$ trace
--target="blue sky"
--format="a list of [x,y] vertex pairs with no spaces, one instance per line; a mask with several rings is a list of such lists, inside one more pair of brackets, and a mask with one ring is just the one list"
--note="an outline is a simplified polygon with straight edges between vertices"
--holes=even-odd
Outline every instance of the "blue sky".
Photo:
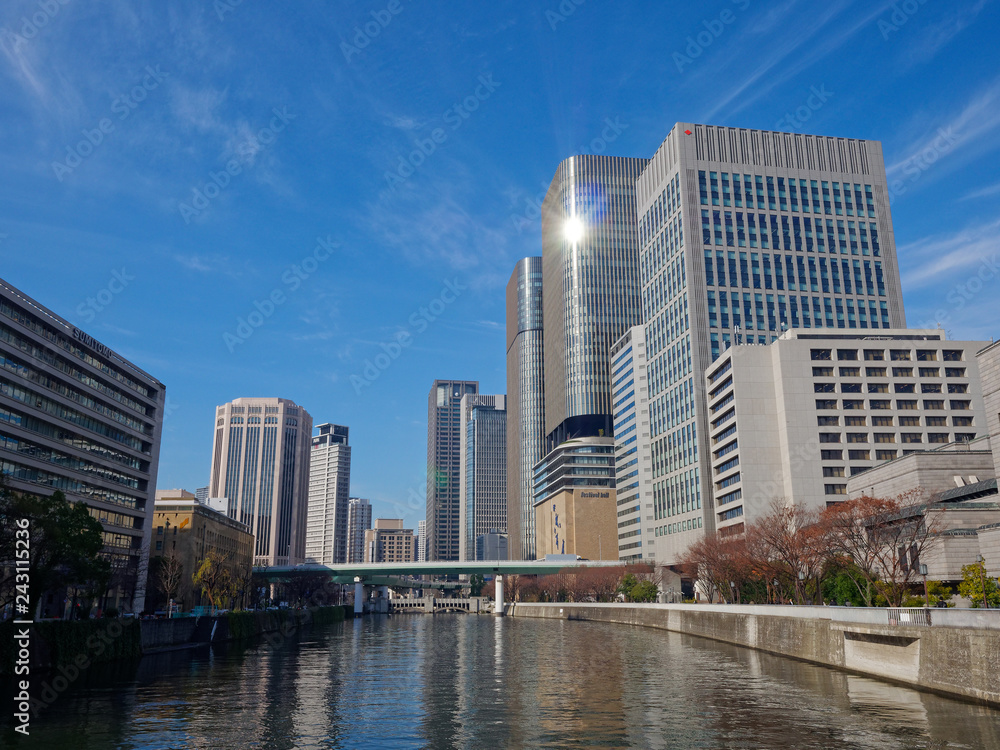
[[[560,160],[580,151],[649,158],[676,120],[882,140],[890,179],[898,181],[892,209],[909,325],[942,323],[953,338],[989,339],[997,334],[1000,218],[1000,13],[997,2],[761,2],[742,0],[699,3],[497,2],[488,3],[338,2],[84,2],[80,0],[7,0],[0,9],[0,276],[158,377],[168,391],[158,487],[194,489],[208,482],[214,406],[239,396],[279,396],[295,400],[320,421],[350,425],[353,454],[352,495],[372,498],[377,516],[402,515],[413,524],[424,516],[427,395],[434,378],[479,379],[483,392],[505,392],[504,287],[517,258],[541,253],[537,206]],[[411,335],[397,353],[392,344],[402,332]]]

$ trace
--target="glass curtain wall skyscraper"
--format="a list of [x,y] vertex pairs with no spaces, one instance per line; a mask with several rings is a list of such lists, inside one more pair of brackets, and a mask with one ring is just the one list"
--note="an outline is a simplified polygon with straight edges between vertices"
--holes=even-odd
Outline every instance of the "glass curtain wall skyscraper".
[[507,527],[511,559],[536,559],[535,530],[532,494],[532,467],[544,456],[545,430],[543,350],[542,257],[528,257],[517,262],[506,289],[507,423]]
[[637,182],[642,278],[642,303],[646,325],[656,558],[657,563],[676,564],[690,545],[726,517],[726,508],[712,508],[711,448],[707,438],[709,420],[721,416],[708,413],[704,383],[705,368],[729,346],[738,343],[768,344],[786,328],[871,329],[874,337],[883,329],[906,327],[880,142],[678,123],[665,139]]
[[641,290],[636,213],[636,181],[649,160],[633,158],[587,155],[568,158],[559,165],[542,206],[544,367],[546,453],[570,437],[613,436],[609,351],[614,344],[630,327],[642,323]]
[[427,486],[426,499],[426,516],[428,536],[427,556],[430,561],[455,561],[459,560],[460,534],[460,465],[460,403],[464,395],[478,393],[478,381],[435,380],[428,396]]

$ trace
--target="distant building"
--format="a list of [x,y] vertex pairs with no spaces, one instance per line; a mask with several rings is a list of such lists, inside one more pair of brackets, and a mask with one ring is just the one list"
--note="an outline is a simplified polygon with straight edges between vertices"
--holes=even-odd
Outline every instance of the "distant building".
[[209,495],[209,486],[204,486],[206,487],[197,488],[195,492],[195,496],[199,503],[204,503],[208,499]]
[[535,515],[537,554],[539,559],[549,554],[575,554],[591,560],[616,560],[619,556],[615,508],[616,509],[614,437],[589,437],[569,440],[559,445],[535,466],[533,494],[537,499],[534,508]]
[[375,519],[372,529],[365,531],[365,563],[390,563],[415,562],[415,554],[416,540],[412,529],[404,529],[402,519]]
[[316,426],[317,434],[312,437],[311,444],[305,551],[306,562],[329,565],[347,562],[348,538],[348,510],[350,486],[351,449],[348,443],[349,427],[326,423]]
[[[83,503],[103,527],[104,555],[113,565],[109,589],[98,596],[104,606],[137,612],[144,610],[144,591],[165,398],[164,385],[114,351],[0,279],[0,359],[5,365],[0,372],[0,470],[14,490],[47,496],[60,489],[72,503]],[[48,591],[39,598],[39,614],[63,614],[64,591]]]
[[[981,386],[986,416],[985,428],[991,439],[991,446],[994,458],[994,477],[1000,477],[1000,341],[987,346],[977,353],[977,360],[979,369]],[[1000,569],[1000,561],[996,566]]]
[[506,289],[507,393],[507,527],[512,559],[535,560],[535,536],[532,485],[532,468],[545,455],[544,365],[542,287],[542,257],[528,257],[517,262]]
[[653,493],[649,406],[648,367],[644,326],[637,326],[630,329],[611,349],[611,373],[615,445],[616,498],[619,558],[625,561],[655,560]]
[[426,503],[426,516],[428,536],[428,560],[454,561],[459,559],[461,530],[460,523],[460,402],[464,395],[478,393],[478,381],[435,380],[428,396],[427,482]]
[[255,537],[255,565],[295,565],[304,561],[312,418],[306,411],[290,400],[278,398],[240,398],[216,408],[210,495],[229,498],[228,516],[248,525]]
[[466,394],[461,400],[460,415],[460,524],[462,531],[459,556],[461,560],[473,560],[476,553],[476,539],[492,530],[506,531],[507,515],[507,493],[506,430],[507,424],[506,401],[503,395]]
[[418,522],[417,541],[417,562],[426,562],[427,558],[427,540],[426,521],[422,520]]
[[[242,583],[249,585],[249,575],[253,561],[253,537],[246,525],[234,520],[198,501],[195,495],[184,490],[157,490],[153,516],[153,545],[150,552],[149,585],[151,608],[166,609],[168,603],[163,591],[163,569],[165,563],[172,566],[178,586],[173,598],[180,611],[210,603],[193,583],[192,578],[207,557],[226,568]],[[216,602],[217,606],[229,606],[235,602]],[[240,595],[250,595],[248,590]]]
[[[882,329],[875,335],[865,330],[810,331],[791,329],[770,345],[737,345],[724,352],[706,373],[710,458],[715,526],[720,534],[741,533],[746,525],[769,512],[771,500],[781,499],[807,509],[821,509],[848,496],[849,478],[887,461],[954,442],[969,443],[984,429],[985,416],[975,354],[983,342],[948,341],[941,330]],[[699,531],[700,516],[688,517],[682,505],[657,528],[661,539]]]
[[350,498],[348,506],[347,563],[360,563],[364,561],[364,544],[365,532],[372,526],[372,508],[369,500],[360,498]]
[[477,536],[475,546],[475,560],[480,561],[501,560],[505,560],[509,559],[508,536],[494,529],[486,533]]

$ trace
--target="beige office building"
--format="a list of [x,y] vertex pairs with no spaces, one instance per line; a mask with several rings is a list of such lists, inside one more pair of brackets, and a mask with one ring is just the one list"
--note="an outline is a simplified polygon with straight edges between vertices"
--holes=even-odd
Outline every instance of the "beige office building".
[[290,400],[278,398],[240,398],[217,408],[209,496],[228,498],[227,515],[249,526],[255,537],[254,565],[295,565],[303,562],[305,554],[306,523],[312,420],[310,414]]
[[[245,577],[253,561],[253,537],[247,526],[199,501],[195,495],[185,490],[176,489],[156,491],[153,519],[153,543],[150,553],[150,570],[149,593],[154,607],[165,608],[167,604],[161,578],[162,558],[173,558],[178,586],[173,598],[178,611],[185,611],[196,605],[209,604],[192,580],[205,558],[209,557],[229,570],[237,580]],[[217,606],[228,607],[235,602],[216,602]],[[239,591],[238,597],[250,592]]]
[[[724,352],[706,372],[713,520],[720,534],[739,533],[746,524],[767,513],[773,498],[811,509],[821,509],[829,503],[847,499],[849,478],[885,462],[952,443],[969,443],[985,432],[985,414],[976,355],[983,342],[949,341],[941,330],[882,329],[877,332],[791,330],[769,345],[738,345]],[[656,530],[660,540],[694,533],[687,520],[668,520]]]
[[403,528],[403,519],[375,519],[373,528],[365,531],[365,554],[364,563],[399,563],[416,561],[416,538],[412,529]]

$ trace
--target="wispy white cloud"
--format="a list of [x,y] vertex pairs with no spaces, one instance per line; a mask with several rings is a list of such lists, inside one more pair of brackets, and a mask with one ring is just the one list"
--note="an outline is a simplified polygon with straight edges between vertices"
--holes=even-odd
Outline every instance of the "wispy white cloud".
[[901,281],[904,289],[915,290],[929,286],[946,284],[957,276],[975,271],[985,263],[995,262],[1000,251],[1000,219],[964,228],[955,232],[935,235],[898,247],[897,254],[901,264]]
[[960,200],[963,201],[972,200],[985,197],[989,197],[995,195],[1000,194],[1000,181],[994,184],[971,192],[963,196]]
[[914,32],[914,37],[906,45],[901,61],[900,69],[930,60],[966,28],[974,22],[986,5],[987,0],[978,0],[971,5],[963,7],[955,3],[949,4],[946,15],[940,21],[928,25]]

